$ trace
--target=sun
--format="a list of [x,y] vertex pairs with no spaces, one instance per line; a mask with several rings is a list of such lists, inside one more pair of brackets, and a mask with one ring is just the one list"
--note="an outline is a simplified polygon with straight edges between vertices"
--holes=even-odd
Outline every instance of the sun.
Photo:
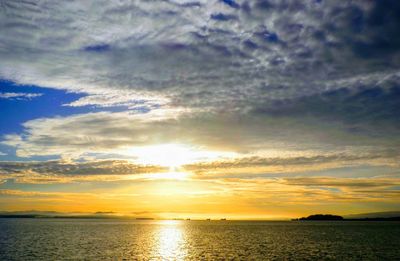
[[185,164],[187,164],[194,160],[194,156],[190,148],[181,145],[175,144],[163,144],[161,145],[156,145],[140,147],[130,149],[131,153],[136,156],[139,163],[156,165],[168,167],[173,170]]
[[224,152],[212,151],[202,149],[191,146],[180,144],[160,144],[156,145],[152,145],[144,146],[140,147],[128,148],[124,154],[127,154],[135,158],[135,162],[142,164],[155,165],[169,167],[171,173],[178,173],[178,169],[183,165],[189,164],[197,162],[202,161],[214,160],[221,157],[228,156],[228,153]]

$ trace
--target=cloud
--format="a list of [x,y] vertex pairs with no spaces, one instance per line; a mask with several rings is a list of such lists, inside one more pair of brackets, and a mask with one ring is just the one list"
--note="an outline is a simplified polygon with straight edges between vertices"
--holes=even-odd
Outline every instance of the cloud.
[[[84,5],[69,1],[62,1],[58,6],[46,1],[32,3],[24,1],[5,1],[1,10],[4,36],[0,43],[1,65],[0,76],[17,82],[87,93],[95,96],[73,104],[88,104],[87,100],[96,100],[96,104],[109,106],[113,102],[120,103],[123,96],[130,95],[125,101],[145,100],[150,96],[168,100],[172,104],[190,107],[206,106],[214,109],[229,108],[247,108],[261,99],[265,102],[314,95],[342,88],[354,89],[358,87],[350,78],[371,77],[377,73],[386,77],[398,73],[399,41],[397,31],[399,22],[395,12],[400,8],[396,1],[329,1],[156,1],[88,2]],[[100,101],[99,95],[105,94],[112,96]]]
[[148,114],[136,113],[114,113],[106,112],[82,114],[65,117],[49,118],[38,119],[29,121],[23,124],[26,131],[23,135],[6,135],[3,144],[11,146],[17,147],[17,155],[23,157],[27,157],[35,155],[54,155],[79,156],[88,153],[115,153],[121,150],[136,145],[144,145],[156,142],[157,137],[149,134],[154,133],[169,137],[177,135],[171,130],[165,131],[167,124],[163,121],[166,117],[169,121],[174,122],[175,117],[183,112],[175,109],[168,112],[164,110],[160,111],[154,110]]
[[302,118],[307,117],[318,121],[323,124],[333,123],[342,125],[347,132],[351,132],[373,136],[383,136],[395,138],[398,134],[399,126],[398,113],[400,113],[400,85],[392,83],[386,83],[385,88],[377,87],[361,87],[357,90],[352,90],[344,88],[315,95],[307,96],[297,99],[292,99],[282,100],[272,103],[267,103],[256,105],[252,113],[257,114],[264,114],[268,116],[278,118],[282,117],[293,118]]
[[[35,206],[39,206],[44,203],[44,207],[50,202],[51,202],[60,208],[57,210],[62,211],[64,206],[71,204],[74,205],[78,205],[85,204],[89,206],[96,203],[103,201],[111,201],[121,199],[128,197],[136,197],[141,195],[130,193],[124,193],[124,194],[101,192],[103,193],[87,192],[54,192],[34,191],[14,189],[0,189],[0,202],[5,203],[10,200],[10,197],[13,197],[13,202],[17,204],[17,205],[22,203],[24,205],[31,200],[34,200],[37,205]],[[42,214],[58,214],[54,212],[46,210],[46,211],[27,210],[21,211],[20,215],[21,214]],[[62,213],[69,214],[65,212],[65,207]],[[80,210],[79,212],[74,214],[79,214]],[[18,200],[22,199],[22,201]]]
[[[360,190],[371,189],[394,188],[400,185],[400,179],[396,178],[357,178],[359,179],[351,178],[343,178],[341,179],[329,177],[319,177],[315,178],[303,177],[299,177],[297,178],[292,178],[284,179],[284,182],[290,185],[308,186],[325,187],[332,187],[342,189],[351,189]],[[396,192],[400,194],[400,190]]]
[[102,161],[78,162],[48,161],[40,162],[1,162],[0,164],[1,172],[8,174],[19,174],[27,172],[39,174],[75,176],[94,175],[110,175],[114,174],[118,175],[135,174],[162,172],[166,171],[166,168],[158,166],[142,165],[134,164],[130,162],[121,160],[104,160]]
[[138,189],[138,192],[132,193],[130,189],[118,191],[112,189],[108,192],[92,190],[85,192],[57,192],[35,191],[12,189],[0,189],[0,200],[4,201],[9,197],[29,198],[40,200],[66,203],[71,202],[80,202],[84,198],[88,200],[86,204],[92,204],[94,199],[108,202],[110,206],[130,198],[160,198],[173,197],[177,195],[190,197],[192,203],[200,201],[202,205],[209,205],[203,200],[212,199],[211,205],[227,205],[226,201],[234,201],[256,209],[270,208],[278,204],[283,207],[292,207],[301,203],[301,207],[310,206],[322,206],[335,203],[341,204],[356,203],[397,203],[400,197],[400,192],[397,188],[400,184],[400,178],[345,178],[309,177],[295,177],[293,178],[253,179],[249,180],[243,179],[201,180],[190,180],[184,181],[184,186],[191,188],[195,185],[194,189],[182,190],[172,194],[167,190],[146,190]]
[[230,188],[227,190],[238,197],[242,197],[246,198],[247,204],[251,203],[255,208],[269,208],[276,204],[280,204],[293,207],[298,204],[305,206],[326,206],[327,204],[338,203],[343,204],[360,202],[364,203],[379,202],[395,203],[400,198],[400,191],[398,190],[399,178],[350,178],[308,177],[292,177],[288,178],[247,179],[232,178],[214,181],[222,187]]
[[[0,195],[3,196],[23,197],[46,197],[59,196],[63,194],[63,193],[48,192],[27,191],[26,191],[10,189],[0,189]],[[64,193],[65,194],[74,194],[72,193]]]
[[[252,157],[243,157],[226,160],[222,160],[210,162],[202,162],[190,164],[184,166],[185,170],[192,171],[200,175],[205,178],[222,178],[231,176],[236,173],[235,177],[244,178],[250,177],[254,178],[258,177],[262,178],[264,174],[272,173],[278,176],[281,174],[289,174],[294,173],[297,175],[301,173],[309,175],[311,171],[330,170],[330,169],[359,166],[385,166],[398,167],[398,155],[396,153],[388,151],[376,153],[357,153],[317,154],[305,156],[267,157],[254,156]],[[354,174],[348,174],[350,177]]]
[[42,96],[44,94],[38,93],[24,93],[6,92],[0,92],[0,99],[4,99],[19,100],[30,100],[30,99]]

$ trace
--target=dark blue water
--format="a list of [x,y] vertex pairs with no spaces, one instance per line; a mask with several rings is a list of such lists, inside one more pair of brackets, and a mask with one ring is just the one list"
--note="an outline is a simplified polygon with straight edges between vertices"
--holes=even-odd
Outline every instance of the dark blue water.
[[151,221],[60,219],[0,219],[0,260],[400,260],[400,222],[254,222],[232,221]]

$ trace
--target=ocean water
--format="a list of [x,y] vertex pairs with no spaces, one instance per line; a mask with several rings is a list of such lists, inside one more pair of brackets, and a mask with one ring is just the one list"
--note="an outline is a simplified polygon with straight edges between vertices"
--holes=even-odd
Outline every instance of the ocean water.
[[400,260],[400,222],[255,222],[233,221],[156,221],[69,219],[0,219],[0,260]]

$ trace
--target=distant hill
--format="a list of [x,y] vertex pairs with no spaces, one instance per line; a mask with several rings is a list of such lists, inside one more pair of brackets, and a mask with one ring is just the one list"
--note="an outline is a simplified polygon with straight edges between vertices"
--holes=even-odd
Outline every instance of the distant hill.
[[344,218],[349,219],[353,219],[372,218],[387,218],[400,217],[400,211],[391,211],[387,212],[377,212],[365,213],[348,215],[344,216]]

